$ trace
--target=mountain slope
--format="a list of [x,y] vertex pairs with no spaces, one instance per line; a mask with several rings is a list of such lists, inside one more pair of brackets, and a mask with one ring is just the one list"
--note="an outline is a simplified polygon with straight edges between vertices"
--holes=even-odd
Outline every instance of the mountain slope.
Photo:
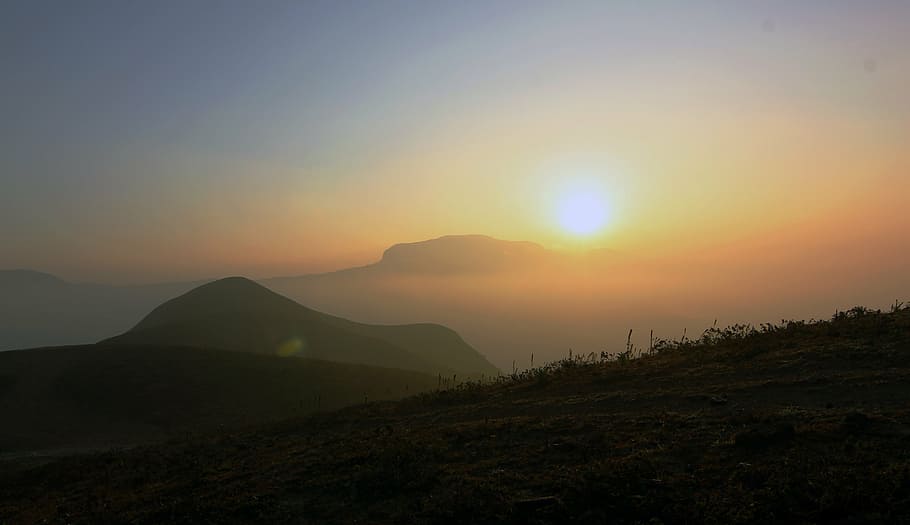
[[154,441],[192,431],[214,430],[227,426],[259,423],[379,399],[393,399],[437,386],[437,377],[410,371],[188,347],[159,347],[99,344],[83,346],[0,352],[0,418],[4,425],[0,437],[0,455],[20,451],[99,449]]
[[245,278],[233,277],[206,284],[164,303],[150,313],[131,330],[105,342],[159,345],[182,345],[245,351],[264,354],[293,355],[310,358],[414,370],[430,373],[475,375],[495,373],[495,369],[452,331],[440,326],[427,325],[376,326],[362,324],[331,316],[305,307]]

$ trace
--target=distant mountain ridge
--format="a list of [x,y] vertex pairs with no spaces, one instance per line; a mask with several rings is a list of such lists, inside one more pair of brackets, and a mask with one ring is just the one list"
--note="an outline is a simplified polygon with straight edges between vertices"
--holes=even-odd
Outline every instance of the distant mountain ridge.
[[25,269],[12,269],[10,270],[0,270],[0,287],[21,287],[41,285],[65,285],[69,283],[56,276],[47,273]]
[[[454,328],[490,355],[495,351],[505,353],[521,347],[522,352],[544,351],[558,342],[545,341],[515,319],[500,322],[492,318],[485,301],[447,305],[445,297],[448,283],[460,286],[475,277],[498,280],[500,276],[514,276],[542,270],[562,274],[576,270],[571,258],[531,242],[502,240],[484,235],[449,235],[429,240],[396,244],[388,248],[377,261],[367,265],[328,272],[256,280],[268,288],[318,310],[368,322],[387,324],[415,322],[441,323]],[[127,286],[71,282],[39,271],[0,271],[0,350],[92,343],[129,330],[140,318],[165,301],[208,281],[182,282]],[[457,344],[458,335],[441,335]],[[503,326],[511,330],[504,338]],[[407,282],[419,283],[408,289]]]
[[370,264],[327,272],[274,277],[258,280],[267,285],[301,279],[329,279],[337,277],[356,277],[389,274],[434,275],[472,275],[530,269],[552,265],[559,261],[559,256],[554,252],[534,242],[504,240],[480,234],[449,235],[422,241],[395,244],[385,250],[380,260]]
[[358,323],[309,309],[246,278],[230,277],[202,285],[157,307],[130,330],[102,342],[114,344],[177,345],[242,351],[263,354],[291,355],[322,360],[406,369],[434,374],[458,374],[474,376],[495,374],[497,370],[453,331],[440,325],[427,324],[382,326]]
[[153,307],[168,299],[197,286],[200,282],[186,282],[125,286],[70,282],[51,274],[30,270],[0,270],[0,351],[35,347],[94,343],[100,339],[126,330]]
[[419,242],[395,244],[384,252],[382,258],[376,265],[381,268],[397,271],[428,273],[473,272],[514,270],[542,263],[550,256],[550,252],[536,243],[525,241],[505,241],[482,235],[452,235]]

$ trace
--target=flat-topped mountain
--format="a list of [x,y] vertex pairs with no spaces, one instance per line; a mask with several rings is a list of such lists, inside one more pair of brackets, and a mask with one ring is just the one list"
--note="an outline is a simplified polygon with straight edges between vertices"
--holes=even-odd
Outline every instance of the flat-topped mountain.
[[388,326],[362,324],[309,309],[248,279],[233,277],[208,283],[164,303],[152,311],[132,329],[121,335],[108,339],[104,343],[202,347],[286,356],[292,356],[420,371],[433,374],[475,376],[496,374],[497,370],[453,331],[440,325],[426,324]]
[[405,272],[427,273],[484,272],[514,270],[541,265],[547,261],[552,255],[548,250],[535,243],[524,241],[506,241],[482,235],[452,235],[419,242],[396,244],[386,250],[379,262],[373,265],[379,269]]
[[359,277],[363,278],[378,277],[394,274],[420,276],[480,275],[553,267],[562,260],[558,254],[534,242],[504,240],[477,234],[449,235],[423,241],[395,244],[384,251],[380,260],[371,264],[324,273],[269,278],[261,281],[269,285],[281,285],[300,280],[315,280]]

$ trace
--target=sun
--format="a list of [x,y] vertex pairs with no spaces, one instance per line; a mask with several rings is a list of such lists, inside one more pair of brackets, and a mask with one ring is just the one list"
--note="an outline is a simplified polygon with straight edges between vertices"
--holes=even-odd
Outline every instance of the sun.
[[617,219],[625,209],[627,197],[620,179],[621,174],[627,173],[626,169],[602,153],[592,154],[575,153],[555,156],[543,161],[537,169],[540,204],[545,213],[538,218],[546,221],[549,232],[560,245],[590,248],[595,244],[605,240],[606,231],[619,227],[622,221]]
[[605,197],[592,188],[576,187],[567,190],[559,197],[556,209],[557,219],[561,227],[570,234],[581,237],[588,237],[600,231],[606,227],[610,218],[610,211]]

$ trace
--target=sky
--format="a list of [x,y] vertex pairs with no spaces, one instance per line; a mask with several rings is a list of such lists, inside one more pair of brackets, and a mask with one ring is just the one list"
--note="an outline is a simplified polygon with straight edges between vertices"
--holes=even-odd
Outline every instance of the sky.
[[[852,1],[456,2],[35,1],[3,3],[0,24],[0,268],[32,268],[83,281],[126,283],[189,279],[235,274],[263,277],[329,270],[371,262],[390,244],[468,232],[536,242],[555,250],[578,251],[603,248],[692,264],[721,260],[733,265],[800,251],[799,265],[841,256],[889,280],[909,258],[910,113],[910,2],[892,0]],[[564,213],[592,200],[600,220],[581,235],[566,226]]]

